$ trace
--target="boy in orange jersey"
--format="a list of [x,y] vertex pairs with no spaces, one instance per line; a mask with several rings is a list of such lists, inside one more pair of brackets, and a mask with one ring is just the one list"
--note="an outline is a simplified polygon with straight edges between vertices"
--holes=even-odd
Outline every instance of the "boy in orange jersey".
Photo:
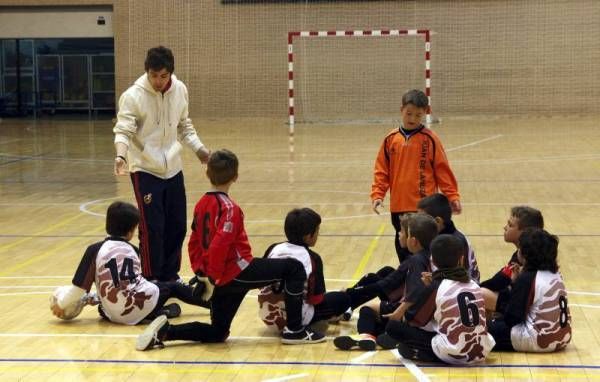
[[376,159],[374,169],[374,179],[372,185],[371,198],[373,211],[379,214],[379,207],[383,205],[384,198],[388,190],[390,191],[390,208],[392,224],[396,232],[395,241],[396,252],[401,262],[410,254],[399,246],[400,216],[405,213],[417,211],[417,204],[419,200],[438,191],[447,196],[454,213],[458,214],[462,211],[456,178],[450,167],[442,144],[437,134],[423,125],[422,120],[429,110],[428,98],[421,90],[410,90],[402,96],[401,116],[402,122],[400,127],[393,130],[386,136],[381,146]]

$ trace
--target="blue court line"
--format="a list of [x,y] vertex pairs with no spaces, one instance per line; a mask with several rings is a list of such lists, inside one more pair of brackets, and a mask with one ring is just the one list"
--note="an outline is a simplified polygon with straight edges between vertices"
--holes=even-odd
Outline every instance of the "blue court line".
[[[61,235],[41,235],[19,234],[0,234],[0,238],[22,238],[26,237],[37,238],[73,238],[77,237],[86,238],[88,237],[93,238],[103,239],[106,235],[80,235],[76,234],[68,235],[69,234]],[[320,233],[318,237],[372,237],[376,236],[383,237],[394,237],[394,234],[385,234],[381,235],[375,234],[324,234]],[[568,234],[554,233],[561,238],[568,237],[600,237],[600,234],[596,233],[584,234]],[[251,237],[271,237],[282,238],[284,241],[285,236],[282,234],[250,234]],[[504,237],[500,234],[464,234],[468,237]],[[189,232],[186,237],[190,236]]]
[[[575,182],[580,183],[599,183],[600,179],[556,179],[522,180],[507,180],[499,181],[491,180],[461,180],[461,183],[477,183],[475,184],[489,183],[571,183]],[[0,184],[12,184],[16,183],[23,184],[39,184],[43,183],[52,184],[77,184],[79,185],[105,183],[119,183],[113,179],[91,181],[71,180],[5,180],[0,181]],[[365,184],[364,180],[329,181],[307,180],[308,181],[298,180],[293,183],[296,184]],[[244,184],[281,184],[281,181],[244,180]],[[195,184],[205,185],[207,182],[199,181],[186,181],[186,185],[197,185]],[[5,164],[32,159],[30,158],[20,158],[20,159],[5,163]]]
[[[42,358],[38,359],[20,358],[11,359],[7,358],[0,358],[0,363],[20,362],[21,363],[37,363],[41,362],[56,363],[97,363],[106,364],[110,363],[121,364],[146,364],[150,365],[154,364],[163,365],[250,365],[273,366],[323,366],[346,367],[371,367],[394,368],[403,366],[399,363],[389,364],[383,364],[379,363],[371,364],[362,364],[338,362],[314,362],[292,361],[285,362],[251,361],[176,361],[154,360],[118,360],[86,359],[50,359]],[[486,368],[490,369],[507,368],[531,368],[554,369],[593,369],[600,370],[600,365],[550,365],[546,364],[540,365],[518,364],[487,364],[467,366],[455,366],[443,364],[416,364],[422,368]]]

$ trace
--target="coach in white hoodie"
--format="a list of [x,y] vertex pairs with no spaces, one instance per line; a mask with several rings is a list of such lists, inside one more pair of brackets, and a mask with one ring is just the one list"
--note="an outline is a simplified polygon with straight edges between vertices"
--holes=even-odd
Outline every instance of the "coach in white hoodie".
[[114,166],[115,175],[125,175],[130,174],[141,218],[139,228],[140,252],[143,276],[150,280],[170,281],[179,279],[182,246],[186,232],[186,201],[181,154],[183,144],[192,149],[202,163],[206,163],[210,152],[201,142],[188,115],[188,92],[186,86],[173,75],[174,59],[171,49],[160,46],[148,50],[145,62],[145,73],[127,90],[120,97],[116,124],[114,128],[116,154]]

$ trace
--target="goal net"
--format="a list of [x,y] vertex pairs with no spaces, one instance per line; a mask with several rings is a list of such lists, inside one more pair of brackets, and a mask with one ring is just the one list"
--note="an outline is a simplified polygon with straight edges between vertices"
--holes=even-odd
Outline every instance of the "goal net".
[[[372,122],[398,120],[402,94],[411,89],[420,89],[430,96],[431,82],[430,53],[430,30],[377,30],[313,31],[297,31],[288,33],[288,96],[289,124],[300,123],[324,123],[331,122],[368,121]],[[430,122],[430,115],[426,121]]]

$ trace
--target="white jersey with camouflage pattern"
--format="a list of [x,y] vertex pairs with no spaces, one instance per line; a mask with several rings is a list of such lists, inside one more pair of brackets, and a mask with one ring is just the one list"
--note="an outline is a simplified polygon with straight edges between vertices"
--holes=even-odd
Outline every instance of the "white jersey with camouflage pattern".
[[479,286],[473,280],[466,283],[445,279],[441,283],[437,290],[436,301],[436,309],[434,314],[435,330],[438,334],[432,339],[432,347],[435,354],[443,361],[452,364],[469,364],[483,361],[487,356],[495,344],[493,337],[487,332],[485,314],[484,300]]
[[567,300],[567,292],[560,273],[553,273],[549,271],[537,271],[534,284],[532,288],[533,294],[525,322],[511,327],[511,341],[515,350],[525,352],[551,352],[565,348],[571,339],[571,318]]
[[157,305],[159,294],[159,287],[147,280],[141,276],[141,264],[137,254],[129,242],[108,240],[101,247],[96,257],[95,265],[96,269],[95,278],[97,293],[101,301],[102,309],[111,321],[129,325],[135,325],[147,316]]

